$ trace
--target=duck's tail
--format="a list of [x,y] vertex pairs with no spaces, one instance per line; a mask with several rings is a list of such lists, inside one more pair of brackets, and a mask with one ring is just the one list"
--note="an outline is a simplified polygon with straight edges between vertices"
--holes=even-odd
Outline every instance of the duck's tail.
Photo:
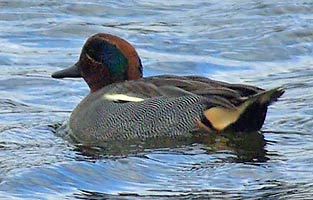
[[212,107],[204,111],[204,116],[211,126],[210,128],[212,128],[219,132],[222,131],[232,131],[236,132],[255,131],[261,129],[265,119],[267,108],[271,103],[275,101],[284,93],[284,89],[281,87],[279,87],[266,91],[247,97],[242,104],[238,105],[235,109],[232,109],[220,107]]

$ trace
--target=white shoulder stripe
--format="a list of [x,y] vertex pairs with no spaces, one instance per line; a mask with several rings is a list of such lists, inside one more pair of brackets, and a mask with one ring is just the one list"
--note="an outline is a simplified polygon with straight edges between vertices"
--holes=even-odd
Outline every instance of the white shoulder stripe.
[[139,102],[144,100],[143,98],[128,96],[124,94],[107,94],[103,95],[104,98],[108,100],[115,101],[119,101],[117,100],[124,101],[135,102]]

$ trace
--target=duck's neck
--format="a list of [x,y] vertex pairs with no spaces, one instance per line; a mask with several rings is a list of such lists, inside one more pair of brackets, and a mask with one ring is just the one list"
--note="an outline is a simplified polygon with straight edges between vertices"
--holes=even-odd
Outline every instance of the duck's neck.
[[110,73],[107,69],[108,68],[103,68],[98,69],[96,73],[94,73],[90,72],[87,76],[84,76],[84,79],[88,85],[91,93],[95,92],[106,86],[110,84],[115,83],[121,82],[129,80],[137,80],[143,77],[141,75],[139,76],[130,77],[126,74],[122,75],[123,76],[116,77]]
[[79,64],[82,66],[93,66],[89,68],[82,67],[81,70],[82,75],[84,79],[88,85],[91,93],[95,92],[104,87],[108,85],[113,83],[122,82],[128,80],[136,80],[142,78],[142,66],[139,58],[137,56],[137,63],[132,60],[131,61],[133,62],[129,62],[130,66],[125,66],[123,67],[127,70],[123,70],[123,74],[118,71],[111,70],[107,67],[105,66],[101,63],[95,62],[89,59],[81,59],[84,61]]

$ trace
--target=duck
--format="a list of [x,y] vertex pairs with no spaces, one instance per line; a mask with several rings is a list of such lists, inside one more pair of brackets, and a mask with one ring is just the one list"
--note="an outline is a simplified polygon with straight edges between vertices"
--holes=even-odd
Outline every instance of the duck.
[[232,132],[246,132],[259,131],[264,123],[268,107],[274,102],[285,92],[283,86],[268,90],[254,86],[243,84],[234,84],[210,79],[206,77],[195,75],[180,76],[176,75],[162,75],[143,77],[143,66],[139,56],[133,45],[120,37],[106,33],[98,33],[88,38],[82,48],[79,60],[72,66],[52,74],[52,78],[83,78],[90,89],[89,93],[77,106],[72,112],[67,125],[72,139],[77,142],[90,145],[110,141],[116,141],[132,139],[139,139],[165,137],[191,136],[198,133],[213,134]]

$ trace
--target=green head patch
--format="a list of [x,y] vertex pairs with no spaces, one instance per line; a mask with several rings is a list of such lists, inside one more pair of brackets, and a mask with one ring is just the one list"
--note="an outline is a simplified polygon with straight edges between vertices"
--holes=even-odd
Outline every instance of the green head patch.
[[117,46],[99,38],[95,38],[89,42],[84,46],[83,51],[89,56],[97,62],[99,62],[103,64],[116,79],[118,79],[123,78],[121,79],[128,78],[124,76],[127,76],[128,62],[127,58],[126,58]]

